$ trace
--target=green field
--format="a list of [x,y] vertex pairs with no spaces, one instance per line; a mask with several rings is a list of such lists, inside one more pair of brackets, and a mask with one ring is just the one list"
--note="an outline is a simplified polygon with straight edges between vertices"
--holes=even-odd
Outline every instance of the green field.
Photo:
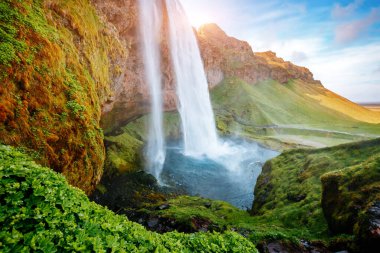
[[[254,85],[250,85],[239,79],[229,78],[210,92],[219,130],[223,133],[228,134],[238,133],[244,136],[270,143],[277,141],[290,145],[295,144],[306,146],[319,147],[330,146],[353,141],[364,140],[380,136],[380,123],[367,123],[380,121],[380,114],[368,110],[345,99],[325,89],[321,85],[311,84],[296,80],[283,84],[271,80],[260,82]],[[329,101],[329,103],[322,102]]]

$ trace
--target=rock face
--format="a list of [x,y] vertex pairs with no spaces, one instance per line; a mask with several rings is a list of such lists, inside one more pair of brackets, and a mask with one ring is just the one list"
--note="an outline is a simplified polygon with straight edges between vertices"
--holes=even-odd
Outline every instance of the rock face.
[[356,233],[357,239],[358,237],[359,244],[363,250],[363,252],[374,252],[380,248],[380,200],[373,203],[368,209],[365,213],[363,213],[361,218],[360,218]]
[[259,81],[269,79],[277,80],[281,83],[285,83],[292,79],[299,79],[313,83],[320,83],[313,79],[313,74],[306,68],[297,66],[280,58],[278,58],[274,52],[253,53],[251,46],[248,43],[229,36],[215,24],[208,24],[201,27],[198,32],[199,43],[208,79],[211,87],[215,86],[226,77],[237,77],[249,83],[253,84]]
[[[324,215],[329,226],[329,230],[335,234],[342,233],[355,235],[362,252],[374,252],[373,250],[380,247],[380,169],[380,158],[378,154],[375,154],[364,163],[359,165],[346,168],[342,170],[325,174],[321,177],[322,185],[322,206]],[[379,145],[379,141],[373,143]]]
[[12,1],[2,1],[0,11],[0,24],[3,35],[0,40],[0,83],[0,142],[8,145],[19,146],[33,154],[35,160],[64,174],[72,185],[79,187],[88,193],[92,191],[102,176],[105,155],[102,132],[99,124],[101,115],[100,108],[123,79],[121,70],[126,58],[126,48],[119,42],[117,33],[106,23],[99,19],[94,8],[88,0],[78,2],[73,0],[61,1]]
[[[129,50],[129,54],[125,68],[121,70],[124,74],[124,82],[114,92],[114,96],[108,102],[107,106],[103,107],[102,114],[102,125],[106,132],[110,131],[131,120],[148,112],[150,108],[149,90],[144,80],[144,69],[139,44],[140,46],[138,7],[138,1],[134,0],[112,0],[108,1],[92,0],[98,11],[108,22],[114,26],[119,36]],[[176,99],[174,83],[171,67],[167,31],[166,18],[164,16],[161,41],[160,42],[161,46],[163,82],[164,88],[164,108],[168,111],[176,109]]]

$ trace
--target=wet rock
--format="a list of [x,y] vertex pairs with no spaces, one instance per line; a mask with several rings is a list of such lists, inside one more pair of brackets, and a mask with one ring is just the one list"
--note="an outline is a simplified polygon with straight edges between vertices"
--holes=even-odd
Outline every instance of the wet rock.
[[168,204],[163,204],[159,206],[158,206],[157,210],[165,210],[170,208],[170,205]]
[[359,246],[363,252],[377,252],[380,248],[380,199],[379,201],[375,201],[361,217],[359,222],[357,231],[356,235],[358,239]]
[[198,228],[198,232],[206,232],[209,230],[207,228],[203,227],[199,229]]
[[287,194],[287,199],[290,201],[295,202],[299,202],[305,199],[307,195],[305,194],[289,194],[291,193]]
[[313,243],[303,240],[302,240],[300,244],[290,243],[292,242],[286,241],[277,241],[267,242],[261,243],[257,245],[258,248],[261,253],[330,253],[333,251],[328,250],[327,247],[322,244],[317,243]]
[[212,204],[209,202],[208,202],[203,205],[207,208],[211,208]]
[[157,218],[153,218],[149,220],[148,220],[147,224],[149,228],[153,228],[157,227],[157,226],[159,223],[159,219]]

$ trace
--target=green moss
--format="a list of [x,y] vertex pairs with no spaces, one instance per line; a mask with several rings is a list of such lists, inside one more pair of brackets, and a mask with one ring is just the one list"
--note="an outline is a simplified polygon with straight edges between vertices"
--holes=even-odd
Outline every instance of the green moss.
[[24,52],[26,49],[26,44],[24,41],[17,38],[17,34],[19,30],[16,22],[20,22],[23,23],[22,17],[11,5],[10,1],[4,1],[0,3],[0,65],[5,65],[10,66],[10,63],[14,61],[20,61],[20,59],[17,55],[17,52]]
[[143,146],[143,142],[135,138],[128,133],[124,133],[117,136],[107,137],[105,138],[107,145],[107,156],[105,165],[107,174],[112,174],[116,172],[122,173],[135,171],[140,169],[142,165],[141,162],[141,155]]
[[355,226],[358,226],[359,216],[365,213],[370,206],[376,201],[380,201],[380,154],[376,154],[371,156],[366,160],[361,163],[336,171],[325,174],[321,177],[323,187],[322,204],[324,213],[329,225],[330,230],[336,233],[353,233]]
[[[255,201],[253,207],[253,214],[258,215],[258,220],[267,221],[284,227],[293,228],[303,227],[308,229],[310,233],[317,237],[324,237],[328,236],[328,226],[323,214],[321,203],[322,193],[322,188],[320,177],[329,172],[340,170],[345,170],[349,167],[361,168],[375,157],[379,157],[380,153],[380,139],[370,141],[348,144],[329,148],[312,150],[294,150],[285,152],[278,157],[266,163],[256,185],[255,192]],[[346,198],[347,202],[352,195]]]
[[[103,143],[103,134],[99,126],[101,105],[111,94],[112,80],[121,74],[114,70],[119,66],[110,63],[127,56],[123,46],[112,33],[107,32],[107,26],[101,21],[89,0],[46,1],[38,0],[25,1],[8,0],[0,2],[0,70],[2,81],[0,89],[0,138],[4,143],[16,146],[21,146],[38,151],[41,155],[39,160],[41,164],[49,165],[65,175],[71,183],[80,187],[90,193],[100,179],[105,155]],[[60,150],[67,150],[63,154]]]
[[[107,148],[106,149],[107,156],[105,164],[105,173],[109,175],[116,173],[135,172],[144,167],[143,152],[144,145],[148,140],[148,130],[147,123],[149,120],[149,116],[143,116],[127,124],[127,125],[112,133],[107,133],[105,139]],[[169,112],[164,114],[165,135],[167,139],[178,139],[180,130],[179,119],[178,113],[173,113]]]
[[[200,197],[180,196],[167,200],[152,204],[145,203],[145,207],[137,211],[152,217],[158,217],[174,221],[180,227],[192,231],[197,230],[198,221],[203,221],[207,224],[209,230],[219,231],[232,230],[244,235],[248,238],[255,244],[260,244],[275,241],[280,241],[283,243],[288,243],[300,246],[302,240],[307,240],[329,246],[341,241],[346,245],[353,240],[353,236],[341,235],[332,238],[328,233],[322,235],[316,235],[305,226],[285,226],[279,222],[273,217],[272,219],[260,216],[252,216],[246,211],[241,210],[225,202],[206,199]],[[169,208],[161,211],[159,207],[163,204],[168,204]]]
[[1,205],[0,250],[5,252],[34,251],[50,252],[63,251],[98,252],[114,251],[123,252],[192,252],[196,251],[209,252],[257,252],[253,244],[236,233],[228,232],[221,234],[216,233],[184,234],[174,232],[161,235],[147,231],[141,226],[129,221],[123,216],[116,215],[107,209],[89,201],[83,192],[68,185],[63,176],[53,172],[49,169],[37,165],[24,155],[6,146],[0,146],[0,193]]

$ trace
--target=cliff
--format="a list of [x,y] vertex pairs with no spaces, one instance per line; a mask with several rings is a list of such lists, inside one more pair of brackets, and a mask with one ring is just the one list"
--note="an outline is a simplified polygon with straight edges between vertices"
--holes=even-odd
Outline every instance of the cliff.
[[312,83],[320,83],[313,79],[313,74],[306,68],[297,66],[280,58],[278,58],[274,52],[253,53],[251,46],[248,43],[229,36],[215,24],[208,24],[199,28],[198,33],[198,39],[204,62],[205,68],[210,85],[212,87],[220,83],[224,78],[231,77],[237,77],[251,84],[264,80],[271,79],[275,80],[281,83],[285,83],[292,79],[298,79]]
[[127,55],[125,46],[119,41],[118,36],[110,26],[99,18],[94,8],[88,0],[46,1],[24,1],[9,0],[0,2],[0,77],[1,81],[0,92],[0,142],[26,149],[42,164],[50,166],[65,175],[70,183],[88,192],[92,191],[102,174],[105,155],[102,129],[100,128],[101,106],[108,100],[123,78],[122,68]]

